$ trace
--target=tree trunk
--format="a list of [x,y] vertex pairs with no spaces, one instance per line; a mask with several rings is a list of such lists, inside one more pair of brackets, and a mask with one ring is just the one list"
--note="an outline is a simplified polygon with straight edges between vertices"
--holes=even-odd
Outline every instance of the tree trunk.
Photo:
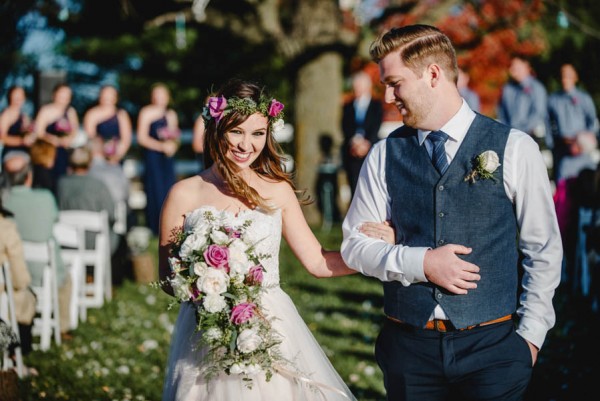
[[321,220],[316,201],[315,185],[318,171],[317,169],[321,156],[318,139],[320,134],[328,134],[333,136],[335,144],[340,143],[340,103],[342,84],[342,59],[340,54],[335,52],[326,52],[305,64],[299,69],[296,78],[295,104],[296,140],[296,169],[298,188],[306,191],[315,202],[304,207],[304,213],[307,220],[310,224],[318,224]]

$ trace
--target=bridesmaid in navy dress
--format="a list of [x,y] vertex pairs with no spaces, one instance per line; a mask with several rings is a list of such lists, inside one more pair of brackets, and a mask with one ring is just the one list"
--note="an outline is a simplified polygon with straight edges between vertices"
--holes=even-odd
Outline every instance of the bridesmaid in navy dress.
[[62,83],[57,85],[53,92],[53,101],[43,106],[39,111],[36,117],[36,130],[38,137],[42,138],[49,142],[57,148],[55,161],[52,172],[56,181],[67,172],[68,160],[68,150],[76,137],[79,129],[79,120],[75,109],[71,106],[72,94],[71,88],[66,84]]
[[137,127],[137,138],[139,145],[143,148],[145,168],[143,182],[147,200],[146,211],[146,223],[156,236],[158,232],[160,211],[164,200],[170,188],[176,181],[173,157],[178,148],[178,142],[172,138],[174,133],[179,131],[177,113],[168,107],[170,100],[170,93],[166,85],[158,83],[153,86],[151,94],[151,104],[145,106],[140,110]]
[[98,136],[102,138],[105,156],[108,161],[114,164],[119,164],[130,148],[132,135],[132,126],[130,117],[126,111],[117,107],[118,97],[117,89],[113,86],[106,85],[100,89],[97,105],[89,109],[84,116],[83,121],[83,126],[90,140]]
[[12,86],[8,91],[7,95],[8,105],[0,114],[0,142],[4,145],[2,149],[2,159],[7,152],[14,150],[21,150],[28,152],[31,145],[35,140],[35,135],[32,130],[30,117],[23,113],[22,109],[26,99],[26,95],[24,89],[19,86]]

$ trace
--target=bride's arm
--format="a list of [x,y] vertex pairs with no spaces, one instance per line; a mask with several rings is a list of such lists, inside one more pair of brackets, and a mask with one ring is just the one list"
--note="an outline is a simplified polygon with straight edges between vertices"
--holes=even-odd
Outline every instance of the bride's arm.
[[187,211],[192,210],[193,206],[189,201],[195,197],[190,196],[189,183],[192,178],[189,179],[180,181],[174,185],[169,192],[162,206],[160,218],[159,241],[159,279],[163,290],[170,295],[174,295],[173,290],[167,280],[170,276],[171,270],[168,261],[170,254],[170,249],[172,245],[173,231],[183,227],[184,216]]
[[[328,251],[323,248],[307,223],[295,194],[293,190],[286,184],[280,183],[281,194],[282,216],[282,233],[294,254],[311,275],[320,278],[342,276],[356,273],[356,271],[348,267],[342,259],[339,251]],[[370,223],[370,230],[364,235],[380,238],[394,244],[393,228],[385,223]]]

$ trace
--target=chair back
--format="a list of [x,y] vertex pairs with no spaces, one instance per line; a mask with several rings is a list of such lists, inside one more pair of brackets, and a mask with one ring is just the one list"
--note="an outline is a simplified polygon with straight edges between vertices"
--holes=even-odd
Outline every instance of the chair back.
[[40,242],[22,240],[25,259],[28,262],[44,263],[41,286],[31,286],[37,298],[36,307],[36,311],[39,317],[34,318],[32,332],[33,336],[40,336],[40,341],[39,348],[44,351],[49,349],[51,340],[53,334],[56,345],[61,345],[60,328],[60,321],[57,278],[57,268],[54,239],[49,239],[48,241]]
[[[18,340],[20,341],[18,326],[15,309],[14,292],[9,262],[1,263],[0,270],[0,316],[12,329],[15,333]],[[21,347],[17,346],[14,351],[15,355],[14,363],[7,350],[3,354],[4,362],[2,366],[7,367],[14,366],[19,377],[23,377],[24,371],[24,366]]]

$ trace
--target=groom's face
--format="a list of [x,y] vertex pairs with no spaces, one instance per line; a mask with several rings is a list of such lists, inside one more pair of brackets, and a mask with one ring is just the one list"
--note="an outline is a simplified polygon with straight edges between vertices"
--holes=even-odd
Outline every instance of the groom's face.
[[381,80],[385,87],[385,100],[389,103],[394,103],[402,115],[404,124],[416,128],[420,128],[427,117],[431,110],[431,103],[428,99],[430,95],[431,88],[428,84],[428,75],[426,71],[419,76],[404,64],[400,56],[400,51],[395,51],[384,57],[379,63]]

